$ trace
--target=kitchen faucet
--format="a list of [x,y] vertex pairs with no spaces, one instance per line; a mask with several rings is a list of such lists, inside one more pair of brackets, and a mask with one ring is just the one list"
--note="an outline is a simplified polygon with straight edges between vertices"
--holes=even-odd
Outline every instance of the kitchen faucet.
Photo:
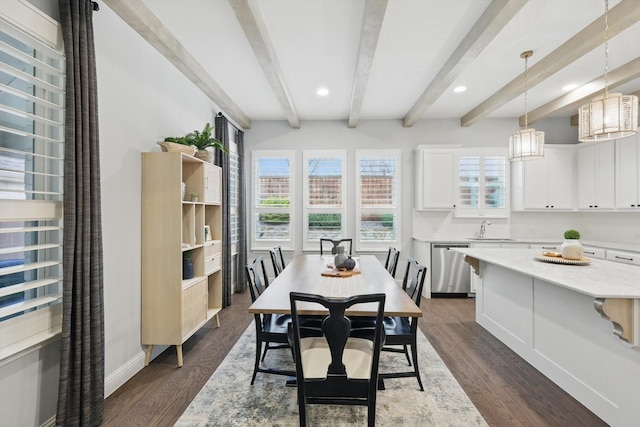
[[481,239],[483,238],[486,231],[486,227],[487,225],[491,225],[491,222],[486,220],[483,220],[482,224],[481,222],[479,237]]

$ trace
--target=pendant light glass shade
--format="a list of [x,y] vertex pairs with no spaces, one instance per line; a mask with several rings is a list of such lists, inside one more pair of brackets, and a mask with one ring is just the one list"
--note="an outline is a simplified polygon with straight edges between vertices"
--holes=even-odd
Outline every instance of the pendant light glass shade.
[[544,158],[544,132],[530,128],[521,130],[509,137],[509,160],[513,161],[522,160],[530,160]]
[[638,97],[634,95],[623,95],[619,93],[609,93],[607,95],[595,98],[588,104],[580,107],[579,112],[579,142],[588,142],[603,141],[623,138],[637,134],[638,102]]
[[525,60],[525,129],[520,130],[509,137],[509,161],[531,160],[544,158],[544,132],[533,129],[528,127],[527,98],[527,70],[528,58],[534,53],[531,51],[525,51],[519,56]]
[[607,141],[635,135],[637,131],[638,114],[637,110],[638,102],[638,97],[634,95],[623,95],[619,93],[608,93],[608,0],[605,0],[605,12],[604,16],[605,28],[604,32],[605,62],[604,87],[604,95],[593,99],[589,104],[581,106],[578,111],[579,119],[579,133],[578,138],[580,142]]

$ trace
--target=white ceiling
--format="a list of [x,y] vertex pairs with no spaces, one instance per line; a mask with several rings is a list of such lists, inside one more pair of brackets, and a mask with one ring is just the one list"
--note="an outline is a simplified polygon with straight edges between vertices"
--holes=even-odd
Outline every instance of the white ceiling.
[[[467,125],[487,117],[518,117],[524,115],[524,60],[519,57],[522,51],[531,50],[535,53],[529,60],[528,112],[566,95],[561,87],[571,83],[583,86],[605,74],[605,60],[603,15],[605,8],[603,0],[372,0],[103,0],[109,6],[159,50],[170,60],[184,63],[184,55],[191,55],[208,75],[205,80],[188,61],[186,74],[198,85],[209,85],[210,91],[204,90],[234,122],[249,128],[251,120],[288,120],[292,127],[298,127],[300,120],[344,120],[355,126],[358,120],[377,119],[398,119],[411,126],[410,110],[420,107],[416,118],[469,118]],[[609,0],[609,44],[608,65],[610,85],[615,70],[640,56],[640,0]],[[516,11],[502,23],[486,24],[483,34],[490,34],[486,42],[469,46],[481,38],[468,35],[487,8]],[[578,48],[583,39],[548,58],[546,64],[531,68],[597,19],[603,23],[589,33],[597,43],[583,54]],[[616,91],[634,93],[640,90],[640,64],[619,71],[631,76]],[[543,116],[566,117],[576,114],[579,101],[562,108],[545,108]],[[382,18],[379,28],[362,23],[367,10],[374,18],[376,6]],[[255,19],[257,31],[253,36],[240,24],[243,18]],[[616,16],[632,16],[622,33],[616,29]],[[546,73],[550,66],[552,74],[532,86],[532,74]],[[424,106],[414,106],[427,87],[431,91]],[[499,92],[518,76],[520,81],[515,90]],[[481,105],[493,95],[497,98],[495,106],[485,108]],[[326,87],[331,94],[320,98],[315,92],[320,87]],[[460,85],[468,87],[466,92],[457,94],[451,89]],[[616,15],[614,7],[629,7],[625,13]],[[177,55],[176,42],[186,50]],[[454,67],[443,68],[449,59]],[[593,90],[581,96],[593,97]],[[553,70],[557,64],[563,64],[560,70]]]

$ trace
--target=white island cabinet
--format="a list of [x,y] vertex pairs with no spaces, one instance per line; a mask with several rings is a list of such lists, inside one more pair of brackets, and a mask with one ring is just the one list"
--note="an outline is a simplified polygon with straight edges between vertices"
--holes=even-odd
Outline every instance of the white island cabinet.
[[640,414],[638,410],[640,383],[640,303],[640,267],[596,259],[585,265],[552,264],[534,259],[535,249],[455,249],[463,253],[479,277],[476,292],[476,321],[559,386],[612,426],[617,427],[635,427],[640,425]]

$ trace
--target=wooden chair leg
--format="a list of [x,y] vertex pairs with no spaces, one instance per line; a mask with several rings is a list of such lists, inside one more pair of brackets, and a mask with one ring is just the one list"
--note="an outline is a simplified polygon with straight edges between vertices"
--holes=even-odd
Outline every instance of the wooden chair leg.
[[422,383],[419,369],[418,365],[417,344],[414,339],[414,343],[411,346],[413,362],[415,374],[421,391],[425,391]]
[[406,344],[404,344],[403,347],[404,353],[408,362],[408,365],[411,366],[412,366],[412,363],[409,354],[408,349]]
[[262,345],[262,342],[258,341],[256,343],[256,351],[255,358],[254,369],[251,382],[250,384],[253,385],[258,371],[260,361],[260,357]]

